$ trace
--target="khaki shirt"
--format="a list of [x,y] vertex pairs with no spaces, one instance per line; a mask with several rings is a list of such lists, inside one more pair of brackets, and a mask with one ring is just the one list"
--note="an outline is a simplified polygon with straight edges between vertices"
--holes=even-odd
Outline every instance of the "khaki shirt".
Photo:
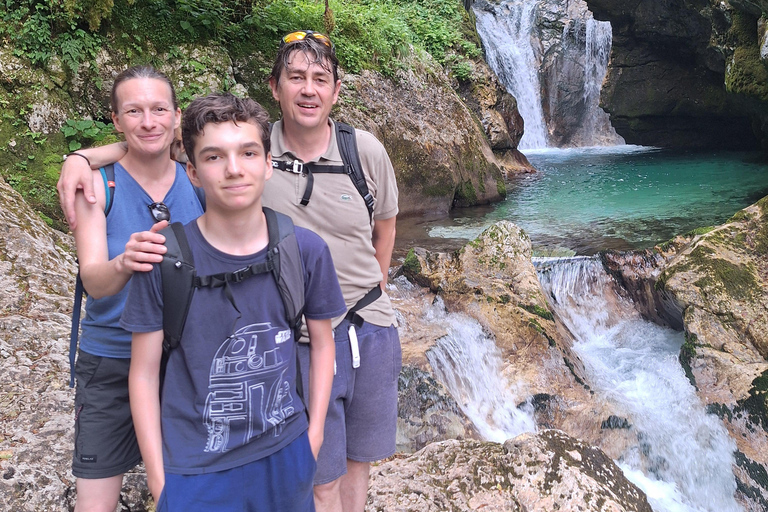
[[[307,176],[275,169],[271,178],[266,184],[262,199],[265,206],[289,215],[296,225],[313,230],[323,238],[329,247],[347,308],[351,308],[369,291],[381,282],[382,276],[372,242],[372,226],[365,203],[347,174],[313,174],[315,184],[307,207],[300,204],[307,182]],[[356,129],[357,147],[369,190],[374,198],[374,221],[392,218],[398,213],[398,193],[394,170],[384,147],[370,132]],[[385,292],[377,301],[358,312],[365,321],[378,326],[396,325],[395,315],[388,296]],[[281,121],[276,121],[271,132],[271,153],[274,160],[292,161],[296,158],[285,146]],[[342,165],[342,159],[337,146],[335,127],[331,119],[331,141],[325,153],[310,162],[322,165]],[[342,316],[332,320],[334,327],[342,321]]]

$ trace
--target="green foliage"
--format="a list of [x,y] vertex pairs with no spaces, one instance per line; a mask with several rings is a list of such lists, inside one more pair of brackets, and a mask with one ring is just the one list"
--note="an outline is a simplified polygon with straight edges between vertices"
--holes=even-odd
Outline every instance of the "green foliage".
[[82,147],[83,142],[87,145],[93,145],[102,142],[109,137],[115,134],[114,126],[112,123],[106,124],[100,121],[95,121],[87,119],[79,120],[68,119],[60,129],[68,142],[68,147],[70,151],[74,151]]
[[83,62],[94,58],[103,41],[100,35],[92,32],[99,27],[102,19],[111,13],[113,0],[7,0],[0,7],[0,37],[8,39],[13,47],[15,55],[29,59],[34,65],[46,65],[54,55],[58,55],[69,69],[74,70]]
[[453,74],[459,81],[466,82],[470,80],[472,76],[473,67],[470,61],[463,60],[456,62],[452,65],[451,70]]

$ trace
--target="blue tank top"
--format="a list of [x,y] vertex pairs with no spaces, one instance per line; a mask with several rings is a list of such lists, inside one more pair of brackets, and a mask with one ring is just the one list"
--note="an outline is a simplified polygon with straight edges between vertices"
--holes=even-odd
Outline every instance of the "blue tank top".
[[[131,333],[118,326],[128,293],[129,286],[127,284],[121,291],[114,295],[98,299],[87,297],[85,319],[81,322],[82,328],[80,347],[83,351],[97,356],[117,358],[131,358]],[[118,162],[114,166],[115,174],[115,186],[111,209],[107,217],[106,226],[109,258],[111,259],[124,252],[125,245],[133,233],[150,229],[155,222],[147,206],[154,201]],[[163,201],[168,206],[172,222],[178,221],[186,224],[200,216],[203,210],[194,188],[188,178],[182,165],[177,163],[175,180]]]

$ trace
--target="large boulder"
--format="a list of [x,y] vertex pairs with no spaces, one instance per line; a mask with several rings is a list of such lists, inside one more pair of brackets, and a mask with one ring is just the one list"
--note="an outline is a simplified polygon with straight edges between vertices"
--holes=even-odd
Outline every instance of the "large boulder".
[[535,434],[524,434],[501,444],[473,441],[447,441],[430,445],[412,456],[402,459],[396,458],[374,467],[366,510],[392,512],[403,511],[424,512],[436,510],[449,511],[479,510],[504,512],[549,512],[554,510],[623,511],[652,512],[643,492],[625,478],[621,470],[605,453],[557,430],[545,430]]
[[[76,267],[71,237],[49,228],[14,191],[0,178],[0,319],[0,387],[3,391],[0,401],[3,429],[0,435],[0,509],[10,511],[66,511],[72,509],[74,496],[74,479],[70,470],[72,452],[74,417],[73,411],[74,393],[68,386],[69,376],[68,346]],[[141,472],[137,471],[127,477],[120,510],[144,511],[148,495]]]
[[501,172],[481,126],[473,118],[471,112],[455,92],[441,67],[427,56],[419,58],[412,56],[408,59],[408,69],[398,71],[395,81],[388,79],[377,73],[365,71],[358,75],[347,74],[343,77],[337,118],[373,133],[385,146],[395,168],[399,189],[399,208],[402,215],[430,212],[448,212],[452,207],[470,206],[498,201],[505,196],[506,190]]

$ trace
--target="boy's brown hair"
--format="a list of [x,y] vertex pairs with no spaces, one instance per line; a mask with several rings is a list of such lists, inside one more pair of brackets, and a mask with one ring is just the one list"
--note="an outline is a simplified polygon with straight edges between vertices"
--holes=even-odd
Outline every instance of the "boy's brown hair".
[[195,161],[194,151],[197,137],[203,132],[206,124],[211,123],[222,123],[231,121],[236,124],[249,122],[259,127],[261,134],[261,141],[266,155],[270,150],[270,142],[269,115],[263,107],[252,99],[240,98],[229,93],[214,93],[207,96],[195,99],[186,109],[182,118],[182,138],[185,151],[190,162],[194,165]]

